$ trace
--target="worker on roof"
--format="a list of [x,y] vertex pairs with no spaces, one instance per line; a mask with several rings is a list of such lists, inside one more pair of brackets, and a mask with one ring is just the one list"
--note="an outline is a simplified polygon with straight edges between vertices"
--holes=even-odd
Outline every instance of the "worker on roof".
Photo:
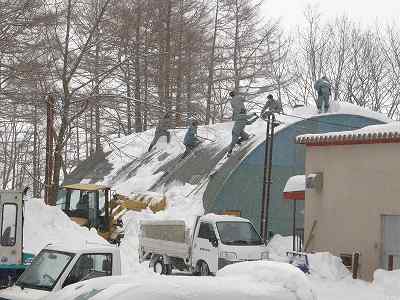
[[238,115],[237,116],[232,129],[232,140],[230,145],[228,149],[228,155],[227,153],[228,158],[231,155],[232,151],[236,144],[241,144],[241,142],[249,139],[249,134],[244,131],[246,125],[249,125],[255,122],[258,118],[258,116],[254,113],[249,115],[247,114],[245,109],[242,109]]
[[262,110],[260,115],[262,119],[264,119],[269,115],[267,114],[276,113],[283,113],[282,104],[280,100],[274,99],[273,95],[271,94],[270,93],[267,97],[267,101],[264,106]]
[[317,91],[318,97],[316,102],[319,113],[327,112],[329,108],[329,99],[331,95],[331,84],[329,80],[326,76],[323,76],[323,77],[316,81],[314,85],[314,89]]
[[190,121],[190,124],[185,134],[185,135],[183,143],[185,145],[186,149],[184,153],[182,158],[187,156],[188,154],[192,152],[192,151],[200,142],[197,136],[197,132],[198,122],[197,120],[192,120],[194,121]]
[[167,143],[171,142],[170,141],[170,133],[168,130],[171,126],[171,120],[170,115],[167,111],[164,115],[159,121],[155,131],[155,135],[148,149],[148,152],[150,152],[154,146],[158,141],[160,137],[165,136],[167,137]]
[[245,101],[244,97],[240,95],[237,91],[231,91],[229,94],[231,98],[230,102],[232,107],[232,112],[233,112],[232,116],[232,120],[235,121],[237,120],[238,115],[239,115],[241,110],[245,109],[244,103]]

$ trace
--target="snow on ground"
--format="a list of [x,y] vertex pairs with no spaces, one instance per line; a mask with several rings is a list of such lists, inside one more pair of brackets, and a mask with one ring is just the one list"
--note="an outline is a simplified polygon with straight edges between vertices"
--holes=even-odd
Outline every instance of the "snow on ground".
[[278,234],[276,234],[269,242],[267,245],[267,250],[268,248],[270,258],[275,261],[277,261],[288,262],[289,260],[286,254],[287,251],[291,251],[292,249],[292,237],[290,236],[282,236]]
[[[310,268],[310,272],[312,276],[317,278],[324,279],[333,280],[333,281],[342,279],[350,276],[350,273],[342,263],[340,258],[333,255],[327,252],[321,252],[319,253],[309,254],[307,255]],[[292,250],[292,236],[282,236],[277,234],[268,242],[267,248],[270,254],[270,258],[275,261],[287,262],[289,259],[287,255],[287,252]]]
[[315,298],[309,297],[305,294],[298,297],[299,294],[289,288],[285,287],[280,283],[271,283],[263,281],[254,281],[250,278],[240,277],[195,277],[173,276],[161,276],[153,274],[149,274],[146,276],[136,274],[129,276],[121,276],[109,279],[105,278],[100,278],[72,285],[59,292],[53,294],[45,298],[47,300],[83,300],[87,299],[94,300],[106,300],[110,299],[121,300],[156,300],[160,299],[173,300],[179,299],[182,300],[241,300],[247,299],[292,300],[314,300]]
[[104,239],[99,236],[96,231],[90,231],[86,228],[78,225],[70,220],[68,216],[63,213],[58,207],[47,206],[42,199],[29,199],[25,201],[24,216],[24,252],[34,254],[36,254],[49,243],[63,243],[71,246],[80,248],[84,246],[88,243],[104,244],[107,243]]
[[342,279],[350,276],[350,273],[342,263],[340,258],[333,255],[327,252],[319,252],[321,253],[309,254],[308,257],[310,268],[310,273],[314,276],[323,279],[333,280],[333,281]]
[[316,296],[312,289],[308,279],[304,273],[294,266],[286,263],[271,261],[259,261],[257,262],[254,261],[250,262],[245,262],[226,266],[217,273],[217,277],[230,278],[236,278],[241,279],[242,282],[248,281],[256,283],[278,286],[289,290],[296,294],[296,298],[301,300],[316,299]]

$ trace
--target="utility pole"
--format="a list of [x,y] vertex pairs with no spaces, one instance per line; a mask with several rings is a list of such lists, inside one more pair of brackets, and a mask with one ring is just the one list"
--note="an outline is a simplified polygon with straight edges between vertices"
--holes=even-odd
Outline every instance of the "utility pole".
[[271,190],[272,160],[273,143],[274,133],[274,127],[278,125],[275,118],[274,112],[269,112],[267,116],[267,126],[265,144],[264,172],[263,177],[263,189],[262,193],[261,214],[261,235],[264,242],[268,239],[268,225],[269,207]]
[[53,178],[54,158],[53,147],[54,131],[53,133],[54,127],[54,107],[55,103],[54,98],[51,94],[47,100],[47,123],[46,146],[46,156],[45,179],[45,203],[48,204],[49,198],[52,192],[53,182]]

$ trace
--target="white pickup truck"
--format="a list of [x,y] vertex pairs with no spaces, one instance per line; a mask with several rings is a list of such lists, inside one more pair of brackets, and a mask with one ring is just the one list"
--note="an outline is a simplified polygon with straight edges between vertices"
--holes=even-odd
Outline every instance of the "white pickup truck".
[[173,220],[160,221],[154,220],[145,220],[140,223],[139,242],[139,258],[141,262],[148,260],[150,266],[157,274],[170,274],[174,268],[183,271],[187,271],[203,276],[214,274],[226,265],[242,261],[261,260],[270,258],[265,245],[249,220],[243,218],[223,215],[207,214],[196,219],[192,232],[185,225],[185,221]]
[[52,292],[60,290],[66,286],[81,281],[104,276],[121,275],[121,265],[119,249],[115,246],[88,244],[83,249],[75,249],[71,247],[62,245],[50,245],[43,249],[33,260],[31,264],[18,279],[14,285],[6,289],[0,291],[0,300],[34,300],[43,298]]

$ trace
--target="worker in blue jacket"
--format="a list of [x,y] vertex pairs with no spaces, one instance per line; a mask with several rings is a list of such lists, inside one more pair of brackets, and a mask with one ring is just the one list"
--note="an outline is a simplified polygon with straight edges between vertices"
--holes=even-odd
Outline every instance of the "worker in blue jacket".
[[183,157],[187,156],[200,142],[199,138],[198,140],[197,132],[198,122],[197,120],[192,120],[194,121],[191,121],[189,126],[185,134],[183,144],[185,145],[186,149],[184,155],[183,153]]

